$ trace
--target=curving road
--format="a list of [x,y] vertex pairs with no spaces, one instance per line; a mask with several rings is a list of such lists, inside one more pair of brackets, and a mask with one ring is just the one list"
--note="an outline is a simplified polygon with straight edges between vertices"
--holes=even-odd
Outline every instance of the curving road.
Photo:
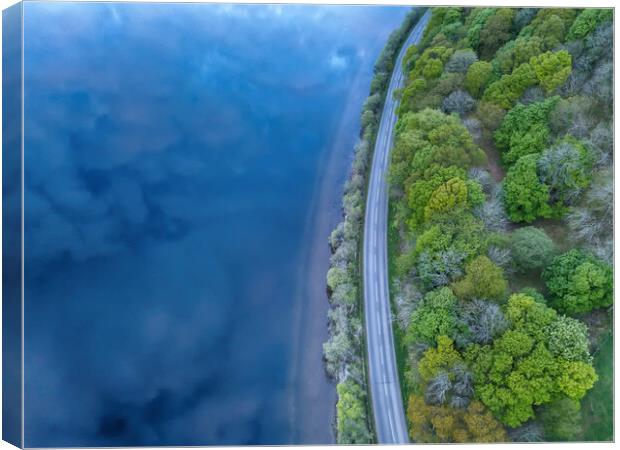
[[393,130],[397,119],[396,112],[398,102],[393,99],[393,92],[403,84],[402,61],[406,50],[410,45],[418,43],[430,16],[430,9],[416,25],[407,39],[400,52],[391,78],[382,115],[375,146],[366,205],[363,256],[363,267],[366,331],[370,389],[377,436],[379,444],[392,444],[409,442],[397,368],[393,339],[392,322],[388,284],[387,249],[387,218],[388,192],[386,179],[389,163],[389,153],[393,143]]

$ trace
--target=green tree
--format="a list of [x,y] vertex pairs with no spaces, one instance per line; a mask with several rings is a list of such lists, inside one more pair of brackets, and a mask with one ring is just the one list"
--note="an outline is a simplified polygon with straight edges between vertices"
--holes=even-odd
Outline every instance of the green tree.
[[444,65],[449,60],[453,53],[451,48],[443,46],[435,46],[426,49],[415,62],[414,68],[409,75],[410,79],[422,77],[428,80],[431,79],[437,78],[442,74]]
[[[431,217],[434,207],[427,208],[433,196],[440,196],[440,194],[435,194],[440,187],[445,185],[450,180],[461,180],[465,177],[463,169],[451,166],[446,168],[437,166],[437,170],[429,177],[420,179],[406,186],[406,194],[411,215],[408,222],[410,227],[414,229],[423,224]],[[440,199],[435,198],[434,203],[439,210],[438,200]],[[466,203],[467,195],[466,190],[464,200]]]
[[548,348],[555,356],[560,357],[568,361],[581,361],[587,363],[591,363],[592,359],[589,352],[589,344],[587,327],[584,323],[572,318],[564,316],[558,316],[556,320],[549,325],[546,330],[548,337]]
[[548,144],[550,132],[548,124],[549,117],[559,101],[559,97],[555,96],[543,101],[527,105],[519,104],[506,114],[499,128],[494,134],[494,139],[497,146],[502,152],[502,159],[505,164],[512,165],[522,156],[542,152]]
[[542,53],[543,43],[539,37],[534,36],[529,38],[519,38],[515,40],[514,51],[514,56],[515,66],[519,67],[519,65],[530,61],[532,57],[535,57]]
[[469,259],[485,251],[488,244],[488,237],[485,233],[484,227],[482,223],[470,213],[461,211],[454,211],[434,218],[432,223],[428,225],[416,240],[413,251],[416,256],[418,256],[425,252],[436,254],[443,251],[452,250],[463,255],[465,259]]
[[561,392],[568,397],[575,400],[581,399],[594,385],[598,378],[594,368],[589,364],[579,361],[570,361],[560,360],[559,370],[561,374],[558,381],[558,385]]
[[587,312],[594,309],[610,306],[613,302],[613,275],[611,266],[580,250],[574,249],[555,258],[543,273],[543,278],[551,295],[551,303],[558,311],[572,315]]
[[482,59],[490,59],[497,49],[512,37],[512,23],[514,16],[514,10],[507,8],[500,8],[491,16],[486,20],[484,25],[480,32],[479,38],[480,40],[478,48]]
[[485,91],[483,96],[483,100],[494,103],[500,107],[507,110],[513,107],[514,103],[522,96],[526,89],[537,84],[538,80],[534,71],[529,63],[525,63],[518,66],[510,75],[504,75],[498,80],[490,84]]
[[547,329],[557,318],[557,312],[553,309],[546,306],[532,297],[526,294],[519,293],[511,295],[505,309],[505,317],[512,325],[513,329],[519,330],[524,332],[538,341],[546,341],[548,337]]
[[596,379],[596,373],[591,365],[582,361],[569,361],[555,354],[548,349],[549,328],[557,319],[557,313],[552,309],[523,294],[513,294],[507,302],[505,315],[512,327],[490,345],[473,345],[468,348],[464,357],[474,373],[476,395],[494,414],[500,421],[513,428],[522,425],[535,415],[534,406],[544,405],[562,396],[579,400],[592,386]]
[[431,292],[426,295],[421,303],[411,316],[410,325],[407,331],[406,341],[411,344],[422,342],[431,345],[435,345],[437,337],[441,335],[450,336],[455,336],[459,327],[456,311],[457,299],[449,288],[445,287]]
[[460,299],[470,300],[476,298],[493,299],[497,300],[502,298],[505,294],[507,287],[507,283],[504,277],[502,269],[496,265],[487,257],[482,255],[475,258],[466,265],[466,274],[464,278],[452,284],[454,294]]
[[476,112],[476,116],[488,131],[494,132],[500,125],[505,117],[506,111],[500,107],[493,103],[484,101],[479,101],[477,107]]
[[484,61],[477,61],[470,65],[467,70],[464,82],[464,86],[471,95],[476,98],[479,98],[484,91],[493,74],[493,69],[491,63]]
[[511,220],[515,222],[523,222],[530,223],[538,217],[550,217],[552,213],[552,209],[549,204],[549,188],[540,182],[537,173],[537,163],[538,155],[534,154],[521,157],[514,166],[509,169],[504,181],[504,203],[506,211]]
[[424,209],[424,216],[426,221],[429,221],[434,215],[469,207],[476,206],[484,202],[484,195],[481,186],[477,183],[469,180],[465,181],[457,176],[448,180],[436,188],[431,195]]
[[567,41],[582,39],[592,32],[601,22],[610,21],[613,19],[613,9],[601,9],[587,8],[580,13],[570,27],[567,37]]
[[557,52],[548,52],[535,56],[530,59],[530,64],[533,69],[540,84],[549,94],[563,84],[568,78],[572,69],[572,59],[570,54],[565,49]]
[[523,227],[514,231],[511,235],[511,250],[514,261],[518,268],[522,270],[535,269],[541,269],[548,265],[556,251],[556,246],[548,235],[541,229],[533,227]]
[[542,40],[544,49],[551,49],[557,46],[563,41],[566,31],[564,23],[558,16],[552,15],[545,20],[534,32],[534,36],[538,37]]
[[337,405],[337,418],[338,440],[338,444],[367,444],[372,442],[372,437],[368,429],[365,404],[365,392],[360,386],[350,379],[349,379],[337,385],[338,400]]
[[469,18],[469,23],[467,31],[467,38],[471,47],[477,49],[480,43],[480,32],[489,18],[494,15],[497,10],[496,8],[474,8]]

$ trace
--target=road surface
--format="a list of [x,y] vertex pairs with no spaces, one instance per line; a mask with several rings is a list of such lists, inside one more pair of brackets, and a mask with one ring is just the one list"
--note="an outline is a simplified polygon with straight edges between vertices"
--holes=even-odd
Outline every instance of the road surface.
[[388,194],[386,178],[389,164],[389,153],[393,143],[393,131],[396,120],[396,109],[398,104],[393,98],[393,91],[403,85],[402,62],[406,49],[411,45],[419,42],[430,15],[429,10],[414,28],[400,51],[391,78],[376,140],[366,206],[363,256],[364,300],[370,389],[377,436],[379,444],[409,443],[396,362],[392,328],[392,320],[388,284],[387,249],[387,216]]

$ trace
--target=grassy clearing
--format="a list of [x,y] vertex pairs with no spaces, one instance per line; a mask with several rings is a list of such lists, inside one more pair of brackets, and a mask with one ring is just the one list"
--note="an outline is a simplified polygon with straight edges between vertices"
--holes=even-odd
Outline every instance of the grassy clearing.
[[585,441],[613,441],[613,334],[610,330],[599,336],[599,344],[594,356],[594,365],[599,378],[595,385],[587,394],[582,401],[582,434],[578,439]]

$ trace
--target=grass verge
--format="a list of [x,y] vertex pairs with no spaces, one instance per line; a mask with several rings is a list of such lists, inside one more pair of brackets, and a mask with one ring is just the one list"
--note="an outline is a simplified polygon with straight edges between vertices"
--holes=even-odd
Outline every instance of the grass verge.
[[[394,209],[393,202],[388,201],[388,217],[387,236],[388,242],[388,282],[390,299],[390,303],[393,316],[396,312],[396,306],[394,302],[394,294],[393,283],[395,275],[395,262],[399,247],[399,238],[398,231],[391,226],[394,218]],[[393,323],[393,330],[397,368],[401,390],[403,404],[406,410],[409,393],[409,387],[406,381],[405,374],[405,370],[408,354],[407,349],[404,343],[404,333],[396,323]]]
[[600,336],[598,348],[594,357],[594,365],[599,378],[595,385],[582,400],[582,435],[579,440],[588,441],[613,441],[613,335],[612,331],[608,331]]

